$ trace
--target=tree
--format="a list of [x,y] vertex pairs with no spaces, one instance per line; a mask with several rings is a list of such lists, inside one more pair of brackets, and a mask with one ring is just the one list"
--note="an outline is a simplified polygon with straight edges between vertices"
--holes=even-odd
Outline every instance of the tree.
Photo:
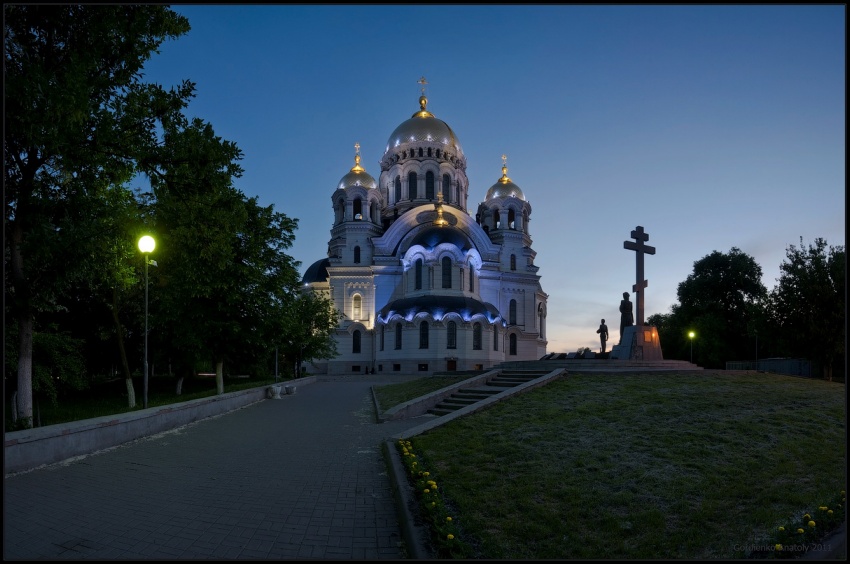
[[335,357],[337,353],[336,342],[331,336],[339,324],[340,314],[328,295],[308,289],[294,289],[293,299],[283,305],[283,312],[279,319],[281,323],[278,328],[278,340],[286,358],[292,360],[296,370],[295,376],[300,377],[303,362],[314,359],[326,359]]
[[32,359],[34,320],[37,313],[57,308],[57,298],[71,289],[93,265],[84,260],[54,260],[72,255],[80,236],[75,236],[77,224],[69,220],[69,215],[87,216],[78,212],[108,187],[123,185],[137,173],[138,156],[157,143],[157,125],[170,115],[184,108],[195,87],[186,81],[179,89],[168,92],[156,85],[141,83],[142,65],[166,39],[178,37],[189,30],[188,21],[163,5],[44,5],[4,5],[5,96],[4,181],[6,192],[6,259],[10,268],[9,308],[17,326],[18,340],[17,390],[18,413],[32,424]]
[[801,236],[799,248],[791,244],[787,249],[786,259],[780,266],[780,276],[770,296],[770,313],[775,325],[779,327],[783,345],[793,356],[810,357],[821,365],[824,379],[832,380],[834,361],[845,355],[846,324],[846,256],[844,246],[830,247],[823,238],[816,238],[813,244],[805,246]]
[[699,341],[699,354],[694,361],[713,368],[723,368],[727,360],[747,357],[748,328],[758,317],[768,292],[761,281],[762,270],[752,257],[733,247],[727,254],[715,251],[694,263],[694,271],[678,286],[677,293],[679,303],[674,305],[669,316],[661,320],[659,327],[659,337],[663,343],[673,345],[680,358],[688,358],[686,351],[690,344],[686,334],[690,329],[695,332]]

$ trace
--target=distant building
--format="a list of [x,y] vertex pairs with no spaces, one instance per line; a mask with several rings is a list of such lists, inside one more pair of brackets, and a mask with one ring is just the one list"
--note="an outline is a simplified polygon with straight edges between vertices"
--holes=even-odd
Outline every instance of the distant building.
[[378,182],[360,165],[359,144],[351,170],[343,176],[331,197],[334,217],[327,257],[312,264],[303,276],[305,286],[329,295],[343,316],[335,335],[339,356],[315,367],[333,374],[449,371],[483,369],[507,360],[534,360],[546,355],[547,294],[542,291],[529,230],[531,207],[520,188],[509,179],[504,155],[501,177],[489,189],[474,218],[466,211],[469,188],[464,154],[454,130],[427,110],[427,97],[422,93],[419,110],[396,128],[389,137]]

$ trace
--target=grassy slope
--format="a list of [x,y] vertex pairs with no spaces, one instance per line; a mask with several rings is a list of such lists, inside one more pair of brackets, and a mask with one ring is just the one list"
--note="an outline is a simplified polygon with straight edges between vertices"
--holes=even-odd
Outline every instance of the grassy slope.
[[721,372],[673,374],[575,374],[465,418],[458,419],[410,441],[454,508],[467,541],[476,546],[478,558],[519,559],[577,558],[745,558],[748,546],[763,543],[776,526],[836,496],[845,486],[845,389],[842,384],[763,373],[733,374]]

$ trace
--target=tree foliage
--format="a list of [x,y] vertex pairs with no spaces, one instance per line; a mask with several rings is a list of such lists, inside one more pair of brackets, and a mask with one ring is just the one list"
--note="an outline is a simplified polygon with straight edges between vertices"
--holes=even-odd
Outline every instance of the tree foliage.
[[[6,123],[4,152],[7,285],[6,320],[14,326],[5,343],[7,376],[16,375],[19,413],[31,421],[33,388],[53,396],[46,384],[86,385],[94,365],[118,364],[127,383],[129,403],[133,406],[132,378],[141,364],[144,321],[141,304],[145,289],[145,259],[135,247],[141,233],[153,234],[158,243],[153,257],[159,264],[149,270],[151,356],[163,364],[174,364],[180,374],[193,374],[199,363],[230,363],[242,371],[266,365],[284,333],[306,318],[283,319],[298,312],[297,263],[285,251],[293,244],[297,221],[244,195],[233,182],[242,175],[240,148],[215,134],[212,125],[198,118],[188,119],[183,112],[196,91],[189,80],[171,89],[143,81],[142,68],[163,42],[188,32],[189,22],[163,5],[4,5]],[[303,350],[324,350],[314,337],[325,334],[320,316],[308,319],[313,331]],[[104,355],[106,341],[120,353]],[[144,181],[149,184],[133,193],[129,186]]]
[[154,140],[157,117],[184,108],[193,86],[185,83],[180,91],[165,92],[160,86],[141,84],[142,65],[165,40],[189,31],[188,21],[164,6],[148,5],[4,5],[4,62],[5,108],[4,169],[6,234],[11,285],[9,305],[18,330],[18,407],[23,418],[32,418],[32,367],[34,319],[39,312],[56,309],[62,297],[73,291],[93,266],[76,252],[86,240],[75,219],[89,217],[85,210],[107,187],[124,184],[135,175],[137,159],[146,144]]
[[[689,359],[692,345],[694,352],[694,362],[710,368],[724,368],[727,360],[749,358],[749,333],[758,321],[767,293],[766,289],[761,281],[762,270],[752,257],[734,247],[727,253],[715,251],[694,263],[694,271],[678,287],[677,294],[679,302],[671,308],[671,313],[663,317],[652,316],[650,322],[658,323],[659,335],[667,357]],[[689,331],[695,332],[694,342],[690,343]]]
[[821,365],[825,379],[832,380],[833,363],[845,355],[846,328],[846,257],[844,246],[831,247],[820,237],[806,247],[801,236],[799,248],[791,244],[787,249],[786,259],[780,266],[780,277],[770,296],[769,317],[778,331],[777,337],[789,355],[811,358]]

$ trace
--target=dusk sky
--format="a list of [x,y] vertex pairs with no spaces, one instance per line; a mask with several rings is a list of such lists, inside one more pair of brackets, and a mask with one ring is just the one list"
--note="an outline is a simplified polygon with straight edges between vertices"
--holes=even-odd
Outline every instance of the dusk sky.
[[736,246],[761,265],[765,287],[774,288],[788,245],[810,244],[820,236],[833,246],[845,244],[845,5],[697,5],[693,6],[559,5],[431,5],[173,5],[174,10],[188,18],[192,29],[186,36],[166,42],[146,66],[146,79],[169,87],[191,79],[198,91],[187,112],[211,123],[218,135],[237,144],[244,154],[239,190],[300,221],[291,255],[301,263],[300,272],[326,255],[334,215],[330,198],[340,179],[354,166],[355,144],[359,142],[363,168],[377,180],[390,133],[419,109],[420,77],[425,77],[429,111],[453,128],[467,157],[470,214],[501,175],[502,155],[507,155],[508,175],[523,191],[532,208],[529,226],[543,290],[548,294],[548,351],[569,352],[586,346],[598,351],[597,325],[605,317],[614,343],[618,340],[619,301],[635,282],[635,253],[622,247],[636,226],[643,226],[656,253],[645,260],[645,316],[668,312],[677,299],[677,286],[693,272],[693,263],[715,251],[727,253]]

